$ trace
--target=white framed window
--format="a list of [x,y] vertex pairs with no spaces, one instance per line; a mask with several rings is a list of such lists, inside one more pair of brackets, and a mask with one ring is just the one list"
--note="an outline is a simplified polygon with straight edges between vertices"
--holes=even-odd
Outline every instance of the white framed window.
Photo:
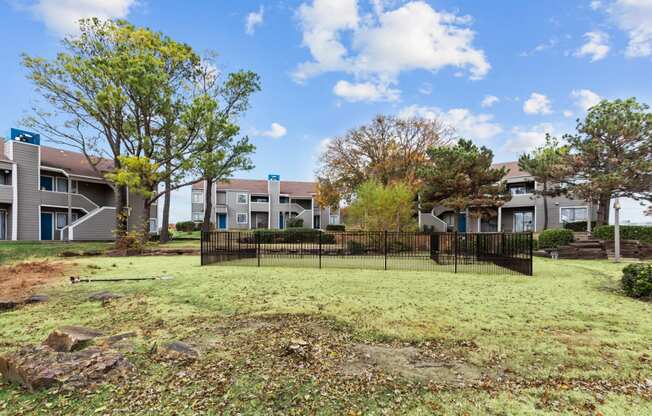
[[586,221],[588,216],[588,211],[587,207],[560,207],[560,218],[562,223],[568,223]]
[[71,183],[71,193],[73,193],[77,194],[79,186],[78,181],[73,180]]
[[237,194],[237,203],[240,204],[247,204],[248,202],[248,194],[244,193],[241,193]]
[[332,225],[338,225],[339,223],[339,215],[337,215],[331,214],[329,218],[329,224]]
[[193,191],[192,194],[192,203],[203,203],[203,191]]
[[54,178],[51,176],[45,175],[41,175],[40,178],[40,189],[44,191],[54,191]]
[[64,177],[57,177],[56,180],[56,188],[57,192],[67,193],[68,191],[68,179]]
[[56,229],[60,230],[61,229],[68,225],[68,213],[58,212],[56,214]]
[[157,219],[155,218],[150,218],[149,223],[149,229],[150,233],[156,233],[158,230],[157,223]]
[[248,224],[248,213],[237,213],[236,220],[237,224]]
[[192,215],[192,220],[195,221],[202,221],[203,219],[203,213],[199,212],[193,212]]

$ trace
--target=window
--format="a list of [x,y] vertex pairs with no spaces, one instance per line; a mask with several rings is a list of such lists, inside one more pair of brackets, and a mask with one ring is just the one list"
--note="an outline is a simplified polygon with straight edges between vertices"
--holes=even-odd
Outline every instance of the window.
[[61,192],[66,193],[68,192],[68,179],[63,177],[57,177],[56,180],[56,184],[57,192]]
[[515,187],[510,187],[510,191],[512,195],[523,195],[528,193],[527,190],[528,189],[524,186],[513,186]]
[[329,224],[334,225],[340,224],[339,223],[339,215],[335,215],[331,214],[329,220]]
[[571,207],[569,208],[561,208],[561,223],[568,223],[586,221],[587,219],[587,207]]
[[247,204],[248,202],[248,194],[244,193],[239,193],[237,196],[237,203],[240,204]]
[[192,194],[192,203],[203,203],[203,191],[193,191]]
[[201,212],[193,212],[192,215],[192,220],[195,221],[203,221],[203,213]]
[[54,184],[53,177],[49,176],[40,176],[40,189],[46,191],[54,191]]
[[526,212],[514,212],[514,232],[526,232],[533,231],[534,225],[534,217],[533,212],[528,211]]
[[79,218],[79,214],[75,212],[73,212],[72,215],[72,222],[76,222]]
[[454,214],[445,214],[442,219],[448,226],[453,227],[454,225]]
[[149,223],[149,232],[152,233],[156,233],[158,230],[157,223],[157,219],[155,218],[150,218]]
[[248,214],[246,213],[238,213],[236,219],[237,223],[240,224],[248,224]]
[[78,193],[78,181],[72,181],[71,186],[72,189],[71,190],[72,193]]
[[56,227],[57,229],[61,229],[68,225],[68,214],[63,212],[57,212],[56,215]]
[[0,185],[10,185],[11,171],[7,171],[0,171]]
[[288,203],[289,203],[289,197],[287,196],[279,196],[279,203],[283,204]]
[[509,192],[513,195],[527,195],[532,193],[534,189],[534,183],[532,182],[527,182],[523,183],[516,183],[508,185]]
[[6,240],[7,238],[7,212],[4,210],[0,210],[0,240]]
[[251,202],[256,202],[265,203],[269,202],[269,197],[267,196],[256,196],[252,195],[251,198]]

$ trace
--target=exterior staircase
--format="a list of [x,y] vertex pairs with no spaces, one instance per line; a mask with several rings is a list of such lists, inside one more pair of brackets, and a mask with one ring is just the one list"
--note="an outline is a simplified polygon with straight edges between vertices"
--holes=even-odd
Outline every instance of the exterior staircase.
[[602,241],[594,239],[588,239],[576,241],[565,246],[560,247],[558,250],[558,255],[560,259],[607,259],[607,252]]

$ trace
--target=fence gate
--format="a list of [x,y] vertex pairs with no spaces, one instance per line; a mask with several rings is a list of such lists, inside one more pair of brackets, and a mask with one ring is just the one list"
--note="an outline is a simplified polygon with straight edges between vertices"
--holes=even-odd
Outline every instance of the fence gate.
[[242,231],[218,231],[202,232],[201,245],[201,264],[206,265],[214,263],[233,265],[268,266],[290,266],[324,268],[345,268],[395,270],[426,270],[462,273],[506,273],[532,275],[533,233],[436,233],[384,232],[324,232],[317,230],[297,230],[289,229],[284,231],[268,230]]

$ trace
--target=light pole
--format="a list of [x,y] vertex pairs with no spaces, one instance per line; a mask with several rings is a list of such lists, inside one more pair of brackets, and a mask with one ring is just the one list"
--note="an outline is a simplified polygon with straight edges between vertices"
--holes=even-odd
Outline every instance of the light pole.
[[614,258],[614,262],[620,262],[620,240],[619,217],[619,212],[621,208],[620,201],[619,203],[619,198],[616,198],[614,205],[615,212],[614,233],[614,241],[615,247]]

